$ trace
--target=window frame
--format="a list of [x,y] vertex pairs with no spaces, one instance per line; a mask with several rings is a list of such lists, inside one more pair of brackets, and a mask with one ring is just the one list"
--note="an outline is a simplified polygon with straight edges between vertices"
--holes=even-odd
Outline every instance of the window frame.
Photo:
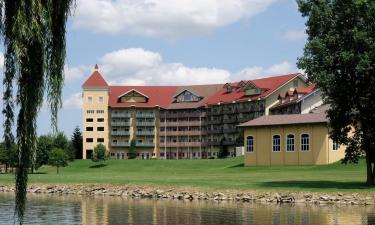
[[[272,152],[278,153],[281,152],[281,135],[279,134],[273,134],[271,138],[272,144],[272,150],[271,148]],[[274,142],[274,137],[276,136],[280,137],[278,138],[279,140],[278,147],[278,151],[275,151],[275,146],[276,146]]]
[[99,96],[98,98],[98,102],[99,104],[103,104],[104,102],[104,96]]
[[[289,133],[286,135],[285,150],[287,152],[295,152],[296,138],[294,133]],[[288,142],[289,138],[288,136],[289,136],[292,135],[293,137],[293,146],[292,144],[293,150],[288,150],[288,147],[291,146]]]
[[[246,136],[246,153],[253,153],[254,151],[254,139],[255,141],[254,135],[250,135]],[[252,139],[251,142],[251,149],[249,143],[250,138]]]
[[332,151],[336,151],[335,152],[340,150],[340,144],[339,143],[332,140]]
[[[311,140],[310,136],[312,136],[308,133],[301,133],[300,138],[300,151],[302,152],[306,152],[310,151]],[[302,140],[304,140],[302,136],[304,135],[307,135],[308,139],[306,140],[308,140],[307,144],[302,142],[304,141]],[[304,149],[303,146],[307,146],[307,149]]]
[[87,96],[87,103],[92,104],[93,102],[93,96],[89,95],[91,96]]

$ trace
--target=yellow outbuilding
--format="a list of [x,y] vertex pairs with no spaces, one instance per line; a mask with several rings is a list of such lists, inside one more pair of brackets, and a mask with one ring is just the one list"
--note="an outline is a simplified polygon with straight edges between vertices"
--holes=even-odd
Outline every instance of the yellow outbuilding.
[[244,128],[245,155],[244,153],[245,166],[270,166],[293,165],[312,165],[327,164],[335,162],[341,159],[345,156],[345,146],[341,146],[334,142],[329,137],[329,133],[328,120],[325,113],[310,113],[308,114],[299,114],[281,115],[263,116],[239,125]]

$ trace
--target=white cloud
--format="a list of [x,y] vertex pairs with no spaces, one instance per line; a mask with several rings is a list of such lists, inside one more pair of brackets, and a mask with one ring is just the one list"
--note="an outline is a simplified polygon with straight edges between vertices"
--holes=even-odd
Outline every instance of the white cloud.
[[72,81],[81,79],[85,77],[89,72],[92,67],[86,66],[87,65],[83,65],[76,67],[68,67],[66,64],[64,67],[65,80],[66,82],[70,82]]
[[296,69],[291,64],[285,61],[271,66],[267,68],[256,66],[246,68],[236,73],[232,73],[224,69],[201,67],[189,67],[180,63],[164,63],[160,54],[140,49],[124,49],[106,54],[99,60],[100,64],[100,71],[108,82],[112,85],[174,85],[222,83],[233,81],[253,79],[275,75],[288,73]]
[[296,41],[301,40],[306,38],[306,33],[304,29],[301,30],[290,30],[286,32],[286,33],[282,36],[286,39],[290,41]]
[[225,26],[244,18],[250,18],[266,9],[275,0],[78,0],[77,6],[73,20],[73,28],[85,28],[96,32],[115,33],[123,32],[137,35],[153,37],[174,38],[208,33],[217,28]]
[[65,99],[63,101],[63,109],[66,110],[82,109],[82,93],[78,92],[80,93],[76,93],[69,96]]

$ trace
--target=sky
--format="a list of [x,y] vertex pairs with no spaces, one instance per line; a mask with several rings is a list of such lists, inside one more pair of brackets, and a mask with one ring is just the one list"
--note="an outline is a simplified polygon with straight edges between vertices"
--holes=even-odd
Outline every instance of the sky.
[[[299,71],[296,66],[297,58],[301,56],[306,41],[305,26],[305,19],[301,17],[295,0],[77,0],[76,7],[68,21],[67,32],[67,54],[65,70],[65,82],[62,95],[63,106],[59,113],[58,128],[70,137],[76,126],[82,127],[82,90],[81,85],[90,76],[95,64],[99,64],[99,70],[109,84],[116,85],[168,85],[222,83],[232,81],[247,80]],[[50,113],[46,103],[41,107],[37,124],[39,135],[51,133]],[[0,71],[4,57],[0,54]],[[4,87],[0,83],[0,98]],[[4,118],[1,113],[0,118],[2,123]],[[0,129],[0,138],[4,130]],[[0,110],[3,106],[1,99]],[[0,46],[0,53],[4,52]],[[1,71],[0,78],[4,76]]]

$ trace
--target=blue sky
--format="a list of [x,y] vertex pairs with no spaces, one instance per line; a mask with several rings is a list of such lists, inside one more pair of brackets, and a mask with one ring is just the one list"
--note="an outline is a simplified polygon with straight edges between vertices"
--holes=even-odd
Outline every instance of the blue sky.
[[[296,64],[297,57],[301,56],[306,39],[304,20],[301,16],[294,0],[126,0],[77,0],[77,7],[69,21],[67,29],[67,55],[65,73],[66,78],[63,93],[63,107],[59,114],[59,128],[69,136],[77,125],[81,127],[81,85],[90,74],[95,64],[98,63],[102,74],[109,83],[119,85],[167,85],[213,83],[222,83],[244,79],[251,79],[297,71]],[[38,122],[38,134],[45,134],[51,132],[48,108],[43,105]]]

